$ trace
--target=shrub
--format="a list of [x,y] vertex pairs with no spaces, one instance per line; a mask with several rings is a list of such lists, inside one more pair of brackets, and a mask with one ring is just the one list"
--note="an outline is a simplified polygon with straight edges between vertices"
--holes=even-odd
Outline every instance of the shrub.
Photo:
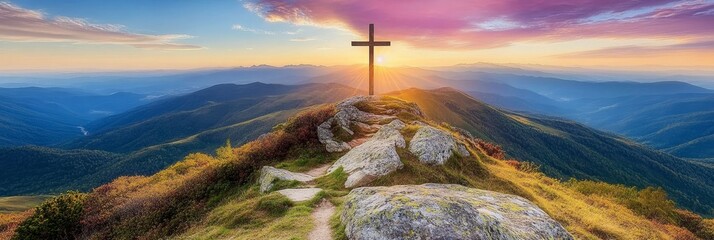
[[518,170],[524,172],[532,173],[536,173],[539,172],[540,166],[538,164],[530,162],[523,162],[515,160],[507,160],[505,161],[508,165],[512,166]]
[[677,209],[673,212],[676,214],[676,218],[678,222],[678,225],[687,229],[695,233],[699,231],[700,230],[703,219],[702,217],[692,212],[685,210]]
[[637,198],[633,200],[629,200],[628,206],[636,212],[641,214],[646,217],[663,223],[676,223],[674,210],[676,209],[674,202],[668,198],[667,194],[663,189],[659,188],[648,187],[638,192]]
[[226,160],[235,159],[236,157],[235,153],[233,150],[230,139],[227,139],[225,145],[221,147],[216,150],[216,158],[220,159],[221,160]]
[[506,155],[504,150],[499,145],[487,142],[481,139],[475,138],[473,140],[478,148],[482,149],[486,155],[490,156],[497,159],[505,159]]
[[19,224],[23,222],[24,220],[28,218],[33,214],[34,210],[30,209],[32,210],[27,210],[23,212],[9,213],[0,213],[0,239],[10,239],[15,233],[15,231]]
[[16,234],[12,239],[75,239],[81,232],[80,220],[83,212],[84,202],[86,198],[86,194],[71,191],[50,199],[41,204],[36,210],[34,214],[20,224],[16,230]]

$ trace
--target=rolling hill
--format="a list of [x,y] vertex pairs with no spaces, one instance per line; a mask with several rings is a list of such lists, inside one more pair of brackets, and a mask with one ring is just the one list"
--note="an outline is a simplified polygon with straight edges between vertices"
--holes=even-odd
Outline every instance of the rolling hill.
[[[0,195],[34,194],[55,193],[70,189],[87,190],[120,176],[129,175],[148,175],[167,167],[192,152],[211,152],[229,140],[234,144],[241,144],[257,138],[302,109],[316,105],[335,102],[361,92],[355,89],[335,84],[282,85],[255,83],[243,85],[225,84],[212,87],[190,94],[157,101],[88,125],[89,135],[81,138],[69,144],[66,149],[78,149],[69,150],[32,147],[8,148],[2,151],[7,155],[0,155],[0,168],[14,169],[35,168],[34,161],[43,161],[44,157],[35,158],[31,161],[22,161],[24,157],[47,156],[48,152],[57,155],[54,161],[45,162],[43,166],[30,172],[23,181],[18,181],[15,186],[0,189]],[[95,163],[85,171],[75,170],[71,180],[53,181],[54,167],[65,169],[73,169],[73,164],[86,165],[81,158],[74,162],[73,157],[84,156],[84,152],[106,157],[97,159]]]
[[80,188],[84,183],[84,178],[120,159],[121,155],[102,151],[82,150],[66,150],[32,146],[0,148],[0,192],[0,196],[54,193],[59,193],[70,189],[83,190],[89,190],[89,188]]
[[680,205],[704,214],[713,214],[714,190],[714,169],[695,164],[649,148],[620,137],[589,128],[571,121],[546,117],[522,115],[501,110],[482,103],[463,93],[450,89],[444,89],[429,91],[411,89],[389,94],[398,98],[417,103],[432,120],[439,122],[445,122],[457,127],[465,129],[477,137],[500,144],[510,156],[525,161],[531,161],[541,165],[544,173],[557,178],[566,179],[570,178],[589,179],[641,187],[650,186],[659,186],[665,189]]
[[156,102],[116,115],[87,124],[88,135],[65,146],[69,148],[95,149],[116,152],[131,152],[152,146],[180,141],[205,131],[227,127],[281,111],[293,110],[321,103],[333,102],[356,93],[355,89],[333,84],[284,85],[256,83],[242,85],[228,84],[218,85],[189,94]]
[[566,103],[576,110],[566,116],[597,128],[615,132],[632,138],[655,148],[661,149],[674,155],[686,158],[714,158],[714,94],[675,94],[668,95],[632,96],[616,98],[594,99],[584,99]]
[[88,93],[75,89],[27,87],[29,88],[0,88],[0,146],[43,145],[53,145],[82,136],[84,131],[81,127],[92,120],[98,119],[149,102],[144,95],[125,93],[116,93],[109,95],[100,95]]

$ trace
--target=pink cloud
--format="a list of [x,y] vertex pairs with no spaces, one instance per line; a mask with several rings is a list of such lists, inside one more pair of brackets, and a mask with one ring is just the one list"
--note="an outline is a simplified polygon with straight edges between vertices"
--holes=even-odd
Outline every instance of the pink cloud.
[[341,26],[363,34],[369,23],[375,23],[378,39],[404,41],[420,47],[439,48],[486,48],[504,46],[514,42],[532,40],[557,41],[591,37],[618,38],[649,37],[693,38],[713,38],[714,30],[711,26],[714,21],[714,2],[707,0],[684,1],[664,0],[515,0],[446,1],[432,0],[410,1],[354,0],[253,0],[244,5],[269,21],[280,21],[323,26]]
[[693,42],[659,46],[628,46],[616,47],[593,50],[570,53],[556,56],[563,58],[616,58],[631,57],[654,56],[662,54],[682,52],[690,52],[694,51],[699,52],[710,52],[714,51],[714,41],[700,41],[696,42]]
[[22,8],[18,6],[5,2],[0,2],[0,40],[11,41],[56,41],[86,43],[123,44],[140,48],[155,49],[183,50],[200,49],[201,47],[192,45],[176,43],[174,41],[191,37],[186,35],[155,35],[141,34],[128,32],[123,30],[123,26],[106,24],[97,24],[91,23],[83,19],[64,17],[47,18],[40,12]]

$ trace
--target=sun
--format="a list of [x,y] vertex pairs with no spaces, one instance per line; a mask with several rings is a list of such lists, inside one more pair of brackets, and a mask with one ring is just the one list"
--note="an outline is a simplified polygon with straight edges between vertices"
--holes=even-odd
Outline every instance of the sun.
[[385,58],[382,56],[377,56],[376,59],[376,64],[381,65],[385,62]]

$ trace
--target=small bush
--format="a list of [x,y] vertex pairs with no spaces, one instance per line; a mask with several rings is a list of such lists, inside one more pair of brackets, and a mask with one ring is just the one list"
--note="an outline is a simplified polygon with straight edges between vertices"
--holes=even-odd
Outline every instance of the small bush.
[[229,160],[234,159],[237,157],[233,149],[230,139],[227,139],[225,145],[221,147],[216,150],[216,158],[222,160]]
[[30,209],[23,212],[7,213],[0,213],[0,239],[10,239],[15,233],[16,228],[26,219],[33,215],[34,210]]
[[677,209],[673,212],[676,214],[676,218],[678,222],[678,225],[687,229],[695,233],[698,232],[701,227],[701,226],[703,219],[702,217],[692,212],[685,210]]
[[257,205],[257,209],[264,211],[268,213],[273,216],[281,216],[286,212],[294,205],[292,201],[280,194],[276,193],[265,196],[260,199]]
[[540,165],[530,162],[523,162],[515,160],[506,160],[505,162],[509,165],[513,166],[515,168],[520,171],[525,172],[532,173],[536,173],[540,171]]
[[475,138],[473,140],[477,147],[483,150],[485,154],[494,158],[499,159],[505,159],[506,155],[504,150],[499,145],[487,142],[481,139]]
[[75,192],[69,192],[50,199],[43,203],[36,209],[34,214],[20,224],[16,230],[16,234],[12,239],[75,239],[81,232],[80,220],[83,212],[84,202],[86,198],[86,194]]

